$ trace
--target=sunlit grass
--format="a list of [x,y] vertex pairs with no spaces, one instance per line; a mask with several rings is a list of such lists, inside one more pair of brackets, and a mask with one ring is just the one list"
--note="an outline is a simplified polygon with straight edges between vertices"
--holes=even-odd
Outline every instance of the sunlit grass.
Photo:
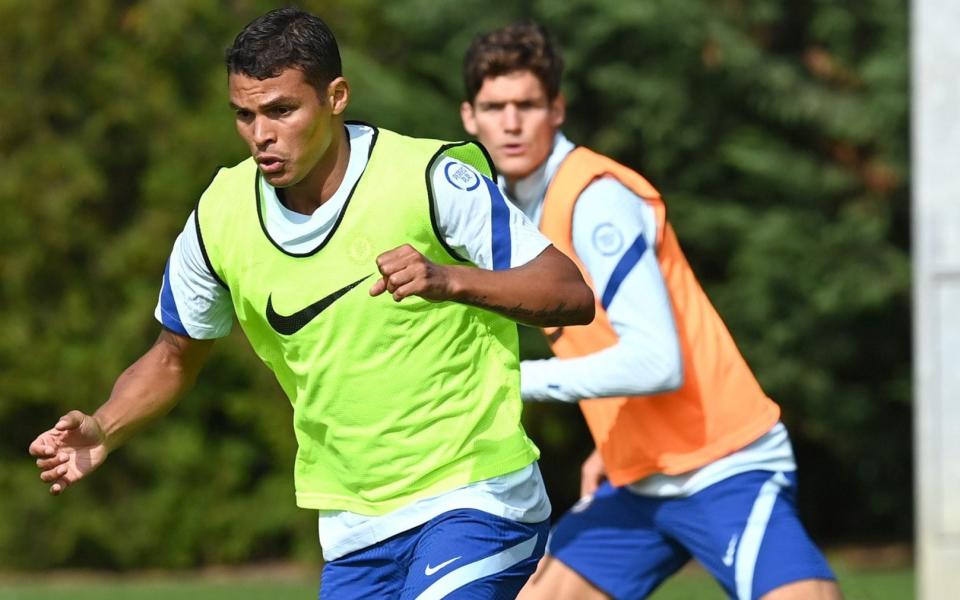
[[[238,570],[235,575],[156,575],[119,577],[46,575],[22,576],[0,579],[0,600],[64,600],[167,600],[174,598],[205,600],[303,600],[317,598],[317,577],[306,571],[280,574],[269,572],[259,575]],[[857,568],[834,564],[847,600],[909,600],[914,598],[914,570],[910,567],[877,569]],[[689,568],[667,581],[650,600],[725,600],[726,596],[715,582],[701,569]]]
[[[912,567],[904,567],[877,569],[852,568],[833,564],[846,600],[910,600],[914,598],[914,571]],[[726,600],[727,597],[718,584],[714,582],[706,572],[700,569],[688,569],[677,576],[669,580],[651,596],[649,600]]]

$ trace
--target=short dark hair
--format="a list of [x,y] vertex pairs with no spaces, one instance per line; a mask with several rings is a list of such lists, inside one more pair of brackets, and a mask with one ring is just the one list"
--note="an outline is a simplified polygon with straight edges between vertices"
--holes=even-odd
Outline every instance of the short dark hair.
[[285,7],[268,12],[248,24],[236,37],[231,47],[227,49],[225,58],[228,74],[238,73],[262,80],[278,76],[285,68],[298,68],[304,73],[306,81],[322,92],[329,82],[342,75],[341,58],[336,40],[330,28],[318,17],[293,7]]
[[475,37],[465,56],[463,67],[464,82],[467,100],[473,102],[485,79],[528,69],[536,76],[544,87],[551,101],[559,94],[563,67],[563,61],[559,49],[555,46],[547,29],[541,24],[531,21],[515,22],[502,28]]

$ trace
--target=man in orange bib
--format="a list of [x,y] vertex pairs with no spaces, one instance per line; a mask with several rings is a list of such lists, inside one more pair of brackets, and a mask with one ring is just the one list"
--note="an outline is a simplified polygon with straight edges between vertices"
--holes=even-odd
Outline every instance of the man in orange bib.
[[464,127],[488,148],[501,175],[500,185],[517,206],[540,227],[553,244],[574,260],[596,295],[597,316],[591,325],[546,330],[556,358],[522,363],[522,392],[525,399],[579,402],[597,447],[583,467],[582,498],[555,526],[546,557],[519,597],[527,599],[644,598],[692,557],[700,561],[734,599],[840,598],[832,571],[803,528],[796,513],[796,467],[788,435],[780,419],[780,409],[763,392],[683,255],[657,190],[638,173],[606,157],[571,143],[559,130],[565,115],[564,99],[559,90],[563,64],[545,29],[535,23],[518,23],[476,38],[466,56],[463,70],[467,96],[460,109]]

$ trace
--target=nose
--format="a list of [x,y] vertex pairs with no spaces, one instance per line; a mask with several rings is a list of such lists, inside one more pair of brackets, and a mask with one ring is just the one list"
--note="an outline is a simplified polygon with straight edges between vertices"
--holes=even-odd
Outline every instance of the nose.
[[275,133],[268,119],[262,118],[255,118],[252,124],[252,140],[259,149],[264,149],[270,144],[276,141]]
[[502,115],[502,127],[505,132],[515,133],[519,133],[521,126],[521,122],[520,113],[517,107],[513,104],[508,103],[504,108]]

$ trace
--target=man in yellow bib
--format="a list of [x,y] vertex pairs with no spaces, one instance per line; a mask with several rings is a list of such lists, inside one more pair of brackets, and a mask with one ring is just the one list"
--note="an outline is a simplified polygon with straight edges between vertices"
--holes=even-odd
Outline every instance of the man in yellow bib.
[[667,219],[661,195],[638,173],[586,148],[574,146],[559,130],[566,113],[560,86],[562,62],[545,29],[533,23],[520,23],[476,37],[464,62],[466,99],[460,107],[464,126],[490,150],[508,195],[564,253],[576,262],[596,295],[597,318],[586,327],[551,328],[547,332],[556,358],[522,363],[522,393],[525,399],[579,402],[598,448],[583,467],[582,500],[553,529],[548,554],[520,597],[526,599],[644,598],[693,556],[701,562],[734,599],[835,599],[839,594],[830,568],[799,522],[795,508],[795,462],[778,406],[764,394],[690,268]]
[[249,146],[252,157],[215,175],[175,244],[164,274],[156,315],[163,327],[157,343],[119,377],[110,397],[92,416],[72,410],[29,446],[53,494],[59,494],[97,468],[133,432],[170,409],[199,373],[214,340],[229,333],[234,315],[260,358],[274,373],[291,401],[298,446],[295,475],[297,505],[318,510],[325,560],[321,598],[441,598],[453,592],[464,598],[513,597],[544,552],[549,505],[536,464],[538,452],[521,427],[516,321],[541,325],[588,323],[594,315],[592,297],[575,266],[499,193],[487,154],[475,144],[409,138],[371,125],[343,121],[350,94],[334,36],[321,19],[291,7],[264,14],[241,31],[226,56],[231,106],[239,134]]

